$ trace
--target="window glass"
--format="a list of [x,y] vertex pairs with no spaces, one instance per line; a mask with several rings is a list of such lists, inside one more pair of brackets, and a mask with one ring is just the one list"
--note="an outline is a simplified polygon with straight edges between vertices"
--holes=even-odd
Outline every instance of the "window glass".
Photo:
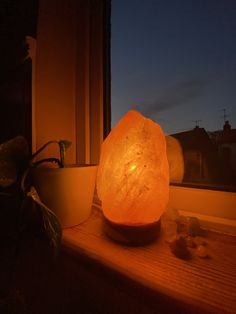
[[[236,108],[235,104],[236,94],[236,2],[219,0],[184,0],[180,1],[134,0],[112,0],[111,63],[112,81],[111,105],[112,115],[111,126],[112,128],[127,110],[134,108],[161,125],[167,137],[167,146],[172,172],[171,179],[172,183],[206,187],[217,189],[236,190]],[[181,160],[181,156],[175,157],[182,153],[183,171],[181,175],[180,161],[176,164],[175,160]]]

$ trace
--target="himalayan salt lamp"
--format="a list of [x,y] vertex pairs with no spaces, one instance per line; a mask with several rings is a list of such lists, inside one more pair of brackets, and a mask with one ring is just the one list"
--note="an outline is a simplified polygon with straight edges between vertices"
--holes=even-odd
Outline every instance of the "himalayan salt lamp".
[[113,129],[103,143],[101,149],[101,154],[97,177],[97,188],[98,196],[102,203],[102,207],[107,234],[116,240],[124,242],[135,243],[148,242],[157,236],[160,226],[159,219],[165,210],[169,196],[169,169],[166,151],[166,142],[164,134],[160,126],[151,120],[146,118],[136,111],[130,109],[123,117]]

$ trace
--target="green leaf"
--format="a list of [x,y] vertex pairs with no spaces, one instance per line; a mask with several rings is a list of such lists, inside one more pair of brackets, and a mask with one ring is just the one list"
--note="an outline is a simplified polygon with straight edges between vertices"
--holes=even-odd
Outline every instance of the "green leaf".
[[54,212],[49,209],[41,200],[36,190],[32,185],[30,190],[27,194],[27,196],[32,198],[35,203],[39,206],[42,212],[42,213],[44,228],[49,239],[50,243],[54,250],[55,255],[58,255],[59,250],[61,242],[62,235],[62,231],[60,223],[57,217]]
[[59,145],[63,145],[65,149],[65,150],[69,148],[71,146],[72,142],[67,140],[60,140],[59,143]]
[[[31,160],[31,165],[34,165],[35,163],[33,161],[37,155],[39,155],[48,145],[55,144],[59,145],[60,152],[60,156],[59,167],[64,167],[65,153],[66,149],[70,147],[72,143],[72,142],[67,140],[63,140],[55,141],[57,140],[53,140],[48,142],[41,147],[32,155]],[[48,162],[51,158],[47,158]],[[43,163],[44,161],[46,159],[43,159]]]
[[47,146],[54,143],[58,144],[58,141],[54,140],[50,141],[46,143],[35,152],[31,157],[31,162],[33,161],[35,157],[41,153]]
[[59,143],[60,150],[61,166],[64,167],[65,163],[65,152],[67,148],[71,146],[71,142],[67,140],[60,140]]

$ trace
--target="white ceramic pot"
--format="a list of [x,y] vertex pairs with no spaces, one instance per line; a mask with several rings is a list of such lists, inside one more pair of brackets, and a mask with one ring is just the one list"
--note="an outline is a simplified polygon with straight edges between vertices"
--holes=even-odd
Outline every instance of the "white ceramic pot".
[[71,227],[79,224],[85,221],[89,216],[91,212],[97,170],[97,166],[93,165],[81,165],[77,166],[61,168],[44,168],[42,167],[34,168],[32,172],[33,183],[42,201],[57,215],[62,226],[62,228]]

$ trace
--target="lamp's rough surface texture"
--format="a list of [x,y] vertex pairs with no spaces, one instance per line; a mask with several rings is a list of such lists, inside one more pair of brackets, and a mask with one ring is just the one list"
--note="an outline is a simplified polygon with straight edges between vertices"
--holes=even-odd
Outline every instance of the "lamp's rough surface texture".
[[102,144],[100,160],[97,177],[97,189],[98,195],[102,203],[102,207],[105,218],[114,223],[132,226],[151,224],[157,221],[165,210],[168,201],[169,193],[169,169],[166,151],[166,143],[165,136],[160,126],[151,120],[146,118],[136,111],[130,110],[123,117],[113,129]]

